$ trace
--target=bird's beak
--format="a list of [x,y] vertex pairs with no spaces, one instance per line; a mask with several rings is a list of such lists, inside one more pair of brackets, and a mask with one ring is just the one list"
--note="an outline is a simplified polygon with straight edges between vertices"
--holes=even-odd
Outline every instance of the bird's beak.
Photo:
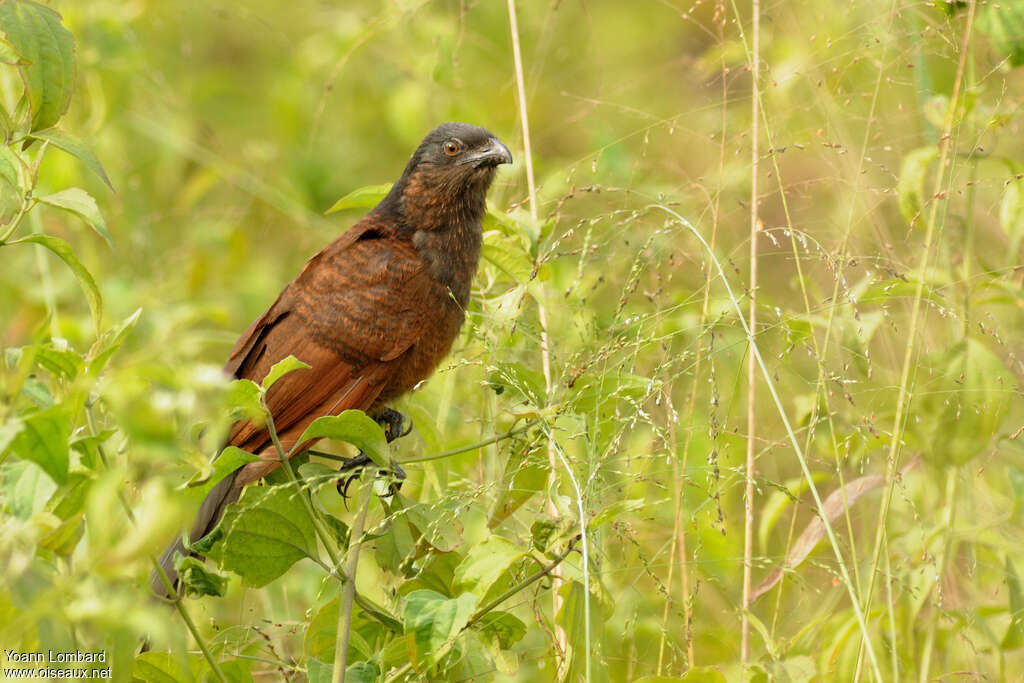
[[509,149],[497,138],[492,137],[485,146],[473,153],[467,160],[479,166],[484,165],[491,165],[496,166],[502,164],[509,164],[514,163]]

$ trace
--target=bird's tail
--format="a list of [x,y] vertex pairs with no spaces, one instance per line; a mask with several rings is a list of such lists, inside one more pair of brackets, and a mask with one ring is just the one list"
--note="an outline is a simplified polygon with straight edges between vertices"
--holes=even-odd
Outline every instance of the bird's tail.
[[[189,542],[195,542],[213,530],[219,522],[227,506],[238,499],[241,493],[241,488],[234,485],[240,469],[229,474],[210,490],[201,504],[195,520],[189,534]],[[159,559],[159,564],[177,591],[179,584],[177,572],[174,567],[174,554],[199,556],[186,550],[180,536],[163,552]],[[168,591],[158,572],[154,570],[151,575],[151,589],[156,595],[166,596]]]

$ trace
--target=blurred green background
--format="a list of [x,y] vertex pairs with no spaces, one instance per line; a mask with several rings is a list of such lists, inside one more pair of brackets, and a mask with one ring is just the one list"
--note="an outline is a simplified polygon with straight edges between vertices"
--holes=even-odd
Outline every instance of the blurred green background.
[[[519,417],[540,417],[541,429],[454,457],[408,467],[407,499],[429,505],[462,556],[493,532],[529,548],[532,524],[547,514],[577,520],[577,499],[601,524],[590,534],[593,679],[722,674],[729,680],[848,680],[872,675],[836,557],[825,541],[752,606],[751,667],[740,668],[748,341],[707,251],[662,205],[681,215],[711,243],[744,312],[749,304],[751,141],[750,7],[711,2],[519,1],[518,16],[540,219],[531,219],[507,5],[500,2],[53,1],[77,42],[76,93],[60,126],[92,145],[117,191],[112,192],[72,156],[50,149],[39,167],[38,194],[78,185],[95,197],[113,237],[112,249],[65,214],[33,210],[27,229],[67,238],[100,286],[107,328],[143,309],[124,346],[89,391],[101,408],[112,467],[85,475],[83,541],[71,555],[54,558],[39,548],[55,486],[10,452],[3,460],[0,627],[4,648],[107,647],[125,678],[140,635],[150,633],[156,651],[195,652],[174,612],[143,598],[149,560],[191,513],[172,490],[205,465],[225,424],[220,368],[232,343],[316,251],[363,214],[357,210],[324,216],[336,199],[360,187],[393,182],[422,136],[442,121],[461,120],[487,127],[509,146],[517,163],[500,169],[489,203],[510,217],[490,234],[465,332],[437,375],[398,406],[415,419],[415,434],[395,444],[399,457],[442,452],[511,430]],[[1021,240],[1024,235],[1024,56],[1020,1],[978,8],[959,75],[969,4],[809,1],[761,6],[758,344],[822,497],[839,490],[853,501],[832,523],[861,604],[884,680],[952,676],[1011,680],[1023,666],[1020,503],[1024,493]],[[302,679],[320,644],[309,642],[315,615],[336,593],[313,563],[299,563],[284,577],[257,591],[232,582],[228,598],[187,601],[223,661],[244,661],[239,677]],[[0,246],[0,345],[15,349],[44,341],[85,353],[96,337],[80,287],[64,264],[31,246]],[[758,377],[753,585],[789,557],[816,510],[778,411]],[[443,667],[415,678],[547,680],[584,677],[579,619],[555,615],[547,578],[505,606],[527,625],[511,665],[499,665],[466,634]],[[388,541],[395,518],[375,503],[370,516],[384,534],[362,558],[359,589],[396,609],[427,554]],[[8,420],[31,402],[8,392],[18,372],[8,360],[0,416]],[[12,112],[21,87],[16,70],[2,67],[3,105]],[[904,364],[908,362],[907,402],[891,448]],[[328,486],[320,498],[340,518],[352,517]],[[507,519],[495,519],[512,490],[524,493]],[[548,448],[566,457],[547,486]],[[121,490],[140,519],[134,528],[118,504]],[[15,213],[18,199],[5,186],[3,221]],[[565,580],[578,581],[582,562],[573,554]],[[544,378],[544,332],[549,336],[550,382]],[[37,371],[54,394],[72,389]],[[888,473],[886,484],[857,478]],[[893,478],[916,455],[920,464]]]

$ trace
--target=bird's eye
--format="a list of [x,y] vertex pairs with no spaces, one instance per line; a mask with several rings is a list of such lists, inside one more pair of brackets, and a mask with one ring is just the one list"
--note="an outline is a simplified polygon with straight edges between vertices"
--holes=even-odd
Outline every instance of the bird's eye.
[[444,145],[444,150],[447,155],[452,156],[458,154],[461,148],[458,142],[453,140],[448,140]]

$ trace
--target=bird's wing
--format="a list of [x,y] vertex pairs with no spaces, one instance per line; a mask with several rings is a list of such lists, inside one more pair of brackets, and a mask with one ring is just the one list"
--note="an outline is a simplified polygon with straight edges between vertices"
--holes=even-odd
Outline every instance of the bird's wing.
[[[270,308],[242,336],[230,355],[226,370],[234,376],[260,382],[274,364],[291,354],[312,367],[287,374],[278,380],[267,393],[266,402],[283,446],[288,449],[315,418],[349,409],[369,409],[389,380],[402,356],[418,340],[423,328],[424,297],[432,282],[424,263],[410,243],[392,238],[369,216],[313,257],[296,280],[289,284]],[[257,453],[270,444],[266,429],[250,422],[235,423],[228,443]]]

